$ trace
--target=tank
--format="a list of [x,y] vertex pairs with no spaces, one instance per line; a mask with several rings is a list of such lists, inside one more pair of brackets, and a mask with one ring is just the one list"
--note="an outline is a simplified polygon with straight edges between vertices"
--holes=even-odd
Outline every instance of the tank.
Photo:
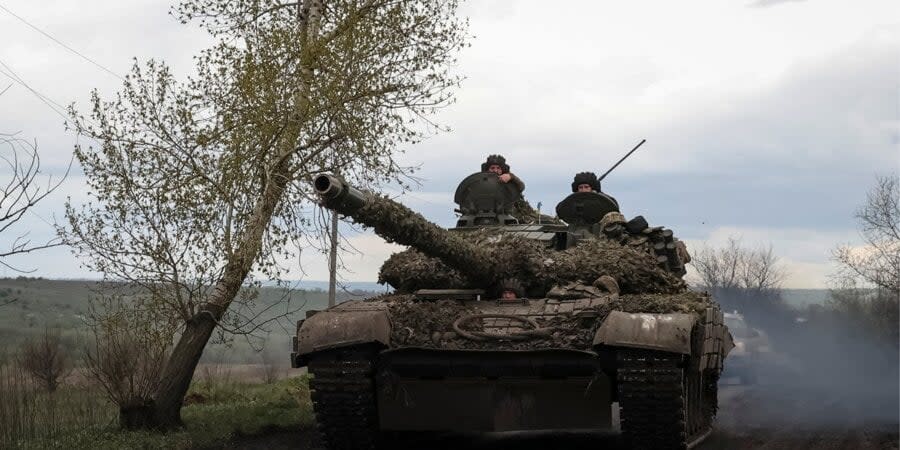
[[331,449],[376,449],[386,432],[422,431],[611,430],[618,426],[632,448],[692,448],[710,433],[717,406],[717,381],[732,342],[718,305],[705,293],[690,292],[681,278],[687,252],[668,230],[646,226],[645,220],[624,222],[615,199],[601,193],[574,193],[557,205],[558,220],[551,220],[524,204],[520,194],[488,172],[467,176],[455,193],[459,216],[456,228],[443,229],[403,205],[378,194],[355,189],[337,176],[319,175],[314,181],[323,205],[375,231],[383,239],[410,247],[387,260],[379,279],[392,285],[396,292],[368,299],[345,302],[323,311],[311,312],[298,324],[291,360],[293,367],[309,367],[314,408],[324,442]]

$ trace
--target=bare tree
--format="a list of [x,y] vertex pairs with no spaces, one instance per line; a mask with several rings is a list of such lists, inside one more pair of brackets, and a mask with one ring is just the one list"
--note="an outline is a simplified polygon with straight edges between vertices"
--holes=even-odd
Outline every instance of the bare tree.
[[141,294],[135,291],[128,292],[122,289],[113,296],[109,294],[92,300],[92,311],[89,324],[94,338],[93,343],[85,349],[84,356],[85,366],[88,372],[104,391],[109,399],[119,407],[119,423],[123,429],[138,429],[152,426],[147,420],[147,411],[152,408],[152,394],[158,385],[168,353],[171,349],[171,335],[176,331],[171,321],[160,320],[155,311],[132,307],[128,300],[121,297]]
[[459,78],[448,71],[458,50],[465,45],[465,22],[455,16],[457,0],[323,0],[234,2],[222,0],[184,0],[173,12],[182,22],[198,21],[218,42],[198,57],[197,76],[179,84],[164,64],[152,61],[143,66],[136,64],[117,99],[104,101],[94,93],[90,120],[73,111],[75,130],[100,142],[99,148],[75,148],[95,201],[81,207],[68,204],[66,238],[87,261],[87,266],[113,280],[124,280],[152,293],[139,301],[139,307],[180,322],[180,331],[155,390],[145,423],[162,428],[179,426],[182,401],[204,348],[215,329],[246,333],[260,331],[265,321],[256,310],[236,307],[248,285],[258,284],[256,276],[278,280],[284,272],[284,261],[290,261],[304,244],[317,241],[319,234],[309,210],[314,194],[307,182],[318,172],[338,170],[351,181],[366,186],[391,181],[405,183],[410,172],[394,158],[398,151],[441,129],[428,118],[437,108],[448,103]]
[[41,336],[35,339],[30,339],[24,343],[18,356],[18,363],[32,379],[49,392],[55,392],[62,379],[70,373],[72,369],[71,358],[64,347],[59,330],[46,328]]
[[855,214],[864,243],[860,248],[847,245],[840,246],[832,251],[833,258],[838,264],[838,270],[833,274],[830,306],[845,318],[854,322],[861,328],[870,331],[896,347],[900,338],[900,270],[900,178],[896,175],[876,176],[875,186],[868,192],[866,202]]
[[739,238],[730,237],[726,246],[718,248],[706,246],[700,247],[692,257],[692,263],[697,270],[702,285],[708,289],[715,291],[742,290],[758,293],[770,292],[780,288],[786,274],[784,270],[778,263],[778,258],[774,253],[772,246],[752,248],[743,247]]
[[47,176],[45,183],[42,179],[43,175],[40,157],[37,151],[36,143],[18,137],[18,134],[10,134],[0,133],[0,186],[0,235],[9,244],[0,250],[0,265],[18,272],[27,272],[27,270],[13,266],[9,258],[15,255],[28,253],[47,248],[62,245],[61,239],[57,238],[36,242],[31,239],[29,230],[17,233],[11,238],[7,233],[15,233],[15,227],[28,211],[58,188],[66,176],[55,179]]
[[700,280],[699,284],[711,292],[716,300],[727,310],[738,310],[757,326],[775,329],[781,328],[782,322],[791,320],[788,307],[781,296],[781,286],[785,276],[785,272],[771,246],[748,247],[743,245],[738,237],[730,237],[726,245],[719,247],[701,246],[692,257],[692,263],[697,270]]
[[900,184],[898,175],[876,177],[876,185],[868,192],[866,203],[855,214],[859,224],[860,232],[865,244],[863,248],[855,248],[848,245],[840,246],[833,251],[833,257],[840,266],[841,272],[838,277],[853,279],[856,283],[892,292],[900,292]]

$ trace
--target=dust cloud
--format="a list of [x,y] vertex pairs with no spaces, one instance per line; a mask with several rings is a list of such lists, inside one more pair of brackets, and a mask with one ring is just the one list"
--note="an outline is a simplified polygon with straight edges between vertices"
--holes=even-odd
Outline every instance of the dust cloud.
[[[802,428],[864,427],[896,431],[900,420],[900,364],[896,342],[888,342],[872,330],[848,320],[840,314],[826,307],[816,307],[806,310],[797,310],[786,305],[775,292],[761,295],[720,293],[716,297],[726,311],[741,309],[749,326],[761,330],[768,338],[771,352],[757,354],[749,370],[754,370],[753,383],[748,386],[740,383],[748,391],[734,400],[740,403],[731,407],[741,409],[739,420],[726,424],[733,427],[747,428],[791,425]],[[737,361],[727,361],[722,385],[733,383],[737,371],[728,365]]]

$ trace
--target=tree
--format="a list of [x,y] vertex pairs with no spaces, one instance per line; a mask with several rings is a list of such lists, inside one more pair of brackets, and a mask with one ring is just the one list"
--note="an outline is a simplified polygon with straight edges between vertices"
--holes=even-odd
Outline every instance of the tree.
[[838,275],[843,278],[850,278],[859,284],[896,293],[900,291],[900,183],[896,174],[891,176],[878,176],[874,187],[868,192],[866,202],[855,214],[864,243],[864,248],[857,248],[847,245],[837,247],[833,252],[833,257],[840,266],[842,273]]
[[147,426],[167,428],[179,425],[181,404],[202,351],[216,328],[228,332],[251,332],[260,327],[259,316],[242,314],[234,305],[252,303],[252,296],[240,298],[260,277],[279,280],[287,260],[318,231],[307,210],[315,196],[308,183],[315,173],[338,170],[352,182],[366,186],[392,181],[403,184],[410,170],[397,163],[396,152],[440,129],[428,116],[453,99],[450,90],[460,80],[447,69],[465,42],[465,22],[455,17],[456,0],[304,0],[300,2],[263,1],[185,0],[172,11],[182,22],[197,21],[218,41],[197,58],[197,74],[180,84],[163,63],[152,61],[135,65],[115,100],[104,101],[94,92],[89,118],[72,109],[75,130],[100,142],[99,148],[75,148],[95,201],[79,207],[67,203],[68,228],[60,230],[92,269],[141,289],[132,299],[138,309],[155,311],[157,321],[179,320],[182,329],[144,411]]
[[[160,321],[157,310],[134,308],[134,304],[114,295],[107,289],[107,295],[92,300],[88,324],[95,340],[83,352],[86,371],[104,391],[109,399],[119,407],[119,420],[121,428],[130,429],[146,428],[154,424],[145,422],[150,417],[145,413],[152,402],[152,395],[158,384],[171,346],[171,337],[176,330],[173,321]],[[132,295],[136,292],[126,292],[120,285],[118,295]]]
[[71,359],[63,345],[59,331],[46,328],[39,338],[29,340],[24,343],[18,356],[18,363],[31,378],[49,392],[55,392],[63,377],[70,373],[72,368]]
[[[17,272],[29,272],[27,270],[16,267],[9,261],[11,257],[61,245],[62,241],[58,238],[52,238],[44,242],[33,242],[27,230],[10,239],[9,233],[14,233],[15,227],[22,217],[38,203],[58,188],[65,178],[65,174],[58,180],[48,177],[45,184],[39,181],[42,176],[41,163],[36,143],[20,138],[17,133],[0,133],[0,175],[0,203],[0,237],[9,242],[5,248],[0,248],[0,265]],[[17,298],[0,300],[0,307],[6,306],[17,301]],[[10,88],[8,87],[0,91],[0,97]]]
[[[40,157],[35,143],[21,138],[16,134],[0,133],[0,173],[4,174],[0,179],[0,235],[6,240],[10,238],[6,234],[13,232],[16,225],[34,206],[58,188],[66,176],[56,180],[49,176],[45,183],[41,182],[42,173]],[[9,258],[15,255],[29,253],[63,244],[59,238],[52,238],[45,242],[33,242],[29,236],[29,232],[25,231],[12,238],[7,247],[0,249],[0,265],[18,272],[28,272],[23,269],[15,267],[9,262]],[[0,306],[12,302],[0,302]]]
[[771,246],[751,248],[744,247],[739,238],[729,237],[727,245],[719,248],[706,246],[699,248],[691,261],[698,273],[701,285],[710,291],[719,303],[727,310],[735,309],[741,311],[750,321],[758,326],[779,326],[792,319],[781,296],[781,286],[786,274]]
[[779,289],[785,275],[784,269],[778,265],[778,258],[774,253],[772,246],[755,248],[744,248],[738,238],[729,237],[727,246],[719,248],[705,246],[700,248],[692,258],[692,262],[698,273],[701,282],[704,287],[714,291],[743,290],[761,294]]
[[832,276],[831,306],[858,326],[871,331],[896,347],[900,338],[900,269],[900,179],[897,175],[877,176],[874,187],[868,192],[866,202],[855,214],[864,243],[861,247],[842,245],[832,251],[833,258],[838,264],[838,271]]

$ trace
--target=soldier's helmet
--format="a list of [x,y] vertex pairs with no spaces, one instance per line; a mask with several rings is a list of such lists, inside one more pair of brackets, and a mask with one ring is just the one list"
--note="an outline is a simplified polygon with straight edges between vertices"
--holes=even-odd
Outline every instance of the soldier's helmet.
[[614,225],[619,225],[624,227],[626,221],[624,216],[619,212],[614,211],[608,213],[601,219],[600,223],[601,229],[605,230],[610,227]]
[[486,173],[491,165],[496,165],[500,166],[503,173],[507,173],[511,170],[509,166],[506,162],[506,158],[501,155],[497,154],[492,154],[487,157],[485,162],[481,166],[481,171]]
[[592,172],[582,172],[577,174],[576,174],[572,183],[572,192],[578,192],[578,186],[582,184],[589,184],[595,192],[601,192],[601,186],[596,175]]
[[499,290],[498,294],[501,294],[505,291],[511,291],[515,293],[517,297],[522,298],[524,295],[524,289],[521,283],[517,279],[513,278],[507,278],[502,280],[499,285]]

